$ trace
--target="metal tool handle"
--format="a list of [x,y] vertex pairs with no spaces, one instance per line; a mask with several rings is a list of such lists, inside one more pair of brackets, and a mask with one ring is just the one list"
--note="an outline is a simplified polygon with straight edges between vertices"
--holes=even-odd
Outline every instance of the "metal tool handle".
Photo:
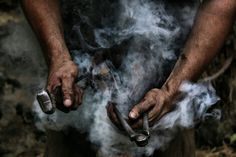
[[131,140],[135,142],[137,146],[142,147],[146,146],[148,143],[149,138],[150,136],[149,129],[148,118],[147,114],[144,114],[143,119],[143,131],[140,133],[135,132],[127,122],[117,108],[115,104],[114,106],[113,104],[114,110],[122,126],[129,136]]
[[148,119],[148,115],[149,114],[145,113],[143,115],[143,132],[148,136],[150,136],[149,125]]
[[115,104],[114,106],[114,110],[122,126],[128,134],[131,140],[133,140],[136,135],[136,133],[134,131],[123,117],[122,115],[117,108]]

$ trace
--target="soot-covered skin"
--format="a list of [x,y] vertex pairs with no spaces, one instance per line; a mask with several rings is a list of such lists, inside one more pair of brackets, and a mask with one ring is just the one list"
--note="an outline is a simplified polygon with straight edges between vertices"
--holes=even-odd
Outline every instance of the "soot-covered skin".
[[[135,92],[131,99],[127,99],[128,110],[130,111],[132,106],[136,104],[138,106],[142,105],[145,100],[139,104],[138,101],[146,95],[155,95],[151,97],[161,97],[154,93],[155,89],[146,94],[147,91],[155,87],[161,87],[170,73],[179,55],[185,41],[187,35],[191,27],[193,19],[186,18],[186,15],[194,17],[194,10],[189,14],[189,8],[196,8],[200,4],[196,1],[187,2],[183,1],[176,3],[173,1],[149,1],[155,5],[161,5],[162,7],[156,16],[161,19],[156,23],[156,27],[175,33],[171,39],[172,41],[168,43],[166,48],[157,48],[162,47],[161,43],[165,44],[168,40],[165,34],[159,34],[155,37],[148,35],[131,32],[125,35],[119,35],[119,31],[127,29],[135,25],[135,18],[124,15],[120,15],[120,12],[125,11],[127,9],[124,1],[105,1],[98,5],[97,4],[101,2],[91,0],[85,1],[79,1],[71,0],[69,4],[68,1],[62,1],[62,7],[66,41],[68,46],[71,51],[80,51],[83,53],[89,53],[93,58],[93,62],[98,65],[107,60],[111,61],[117,73],[123,72],[126,74],[119,79],[121,79],[120,86],[127,86],[127,90],[131,90],[135,89],[140,92]],[[154,68],[151,75],[143,73],[142,76],[146,83],[142,83],[138,82],[139,85],[135,85],[128,83],[125,79],[130,80],[127,76],[132,75],[133,72],[126,69],[127,62],[126,61],[129,56],[127,53],[141,54],[135,59],[140,60],[142,56],[148,62],[152,62],[150,58],[154,55],[159,62],[154,64],[159,67],[160,71]],[[78,40],[78,33],[77,36],[73,27],[78,26],[79,30],[82,34],[85,42],[90,45],[96,47],[104,47],[105,49],[101,51],[91,53],[81,49],[83,46]],[[156,114],[161,117],[172,109],[164,103],[159,103],[159,107],[164,106],[163,111],[158,110]],[[168,58],[157,56],[166,53],[157,51],[171,51],[174,55]],[[141,61],[139,64],[145,68],[150,68],[145,66],[145,62]],[[150,115],[151,118],[157,110],[154,110],[153,110]],[[152,45],[155,45],[156,50],[151,50]],[[113,90],[113,95],[117,95],[117,90]],[[150,120],[152,125],[157,118]],[[157,93],[167,93],[161,90]],[[122,106],[122,103],[118,102],[118,106]],[[81,56],[74,54],[75,58]],[[132,3],[127,3],[129,8]],[[158,103],[154,102],[149,105],[153,105]],[[140,122],[135,125],[140,126]],[[122,20],[118,19],[124,16]],[[129,119],[133,119],[131,115]],[[181,8],[188,8],[186,9],[179,9]],[[118,98],[111,98],[116,100]],[[158,38],[157,40],[152,38]],[[155,44],[159,42],[161,44]],[[137,68],[135,70],[140,71]],[[172,99],[170,96],[168,99]],[[150,9],[155,9],[155,7]],[[110,115],[115,115],[111,113]]]
[[[113,84],[109,81],[99,80],[98,85],[101,81],[103,87],[98,90],[92,91],[89,87],[85,93],[83,104],[77,112],[72,112],[68,114],[57,112],[50,117],[40,115],[42,119],[51,119],[57,127],[58,124],[62,128],[69,125],[74,126],[79,130],[83,128],[84,124],[88,124],[92,126],[85,129],[90,134],[90,140],[95,143],[99,143],[103,152],[110,151],[111,147],[115,145],[118,151],[127,150],[136,153],[141,151],[135,147],[123,136],[111,128],[109,121],[104,113],[106,112],[105,106],[110,99],[118,104],[118,108],[127,116],[131,108],[143,98],[147,92],[157,86],[161,87],[170,73],[184,45],[183,44],[191,27],[197,10],[197,0],[192,6],[188,3],[182,7],[177,5],[170,11],[170,1],[136,1],[120,0],[118,4],[117,1],[106,1],[100,5],[96,5],[99,1],[88,1],[91,5],[80,5],[88,10],[78,9],[75,8],[83,22],[91,27],[90,31],[86,34],[85,27],[81,29],[83,35],[89,37],[83,40],[93,46],[97,46],[108,49],[114,45],[118,44],[132,36],[133,38],[118,68],[112,69],[110,73],[113,78]],[[183,80],[195,80],[204,68],[216,54],[217,49],[220,48],[232,22],[235,7],[232,7],[235,2],[228,0],[220,1],[212,0],[206,2],[197,17],[196,23],[183,51],[187,59],[183,60],[180,58],[174,69],[165,84],[163,90],[165,89],[172,94],[177,91]],[[72,42],[73,48],[65,49],[65,42],[63,39],[62,26],[58,27],[54,24],[62,23],[58,15],[58,8],[50,4],[56,1],[49,1],[50,10],[54,10],[55,16],[51,16],[46,12],[39,13],[34,11],[33,6],[25,8],[26,12],[33,12],[35,16],[28,14],[34,28],[38,31],[41,41],[46,44],[46,48],[62,48],[62,51],[48,51],[48,55],[49,63],[58,59],[62,56],[68,60],[72,60],[69,56],[69,50],[75,52],[74,58],[80,66],[79,68],[89,69],[95,65],[91,59],[93,55],[85,53],[84,51],[76,48],[76,44]],[[195,91],[180,103],[178,109],[163,117],[156,125],[153,132],[153,138],[148,147],[144,149],[151,155],[154,149],[158,149],[165,146],[173,137],[178,128],[194,125],[192,114],[188,107],[193,107],[192,97],[202,92],[207,87],[197,86],[195,87],[190,85],[191,88],[201,87],[195,93]],[[102,62],[103,56],[96,66],[91,71],[93,75],[102,72],[107,65],[106,61]],[[216,101],[211,101],[211,96],[209,103],[200,103],[204,109],[210,106]],[[42,20],[42,13],[46,13],[51,20]],[[80,21],[71,24],[71,29],[76,25],[80,25]],[[101,11],[102,14],[93,14],[97,10]],[[38,1],[31,1],[32,5],[40,2]],[[220,11],[224,16],[215,15]],[[113,9],[118,7],[117,12],[113,12]],[[44,29],[48,27],[53,28],[52,24],[55,29]],[[156,134],[164,130],[164,134]],[[112,7],[106,10],[107,5]],[[217,42],[217,47],[212,47]],[[41,22],[39,27],[37,20]],[[150,100],[154,96],[148,96]],[[120,16],[116,16],[118,11]],[[47,38],[48,33],[51,38]],[[79,48],[81,43],[77,43]],[[44,4],[39,5],[37,9]],[[65,39],[69,40],[70,36]],[[95,6],[99,6],[96,10]],[[85,56],[83,61],[82,56]],[[223,18],[227,16],[230,18]],[[226,7],[225,9],[220,6]]]

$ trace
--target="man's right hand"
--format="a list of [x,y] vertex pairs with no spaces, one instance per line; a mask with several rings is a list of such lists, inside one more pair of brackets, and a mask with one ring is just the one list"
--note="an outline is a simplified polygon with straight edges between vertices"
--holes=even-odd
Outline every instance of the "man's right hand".
[[69,60],[65,60],[67,61],[62,61],[58,63],[54,63],[50,66],[47,85],[47,90],[51,93],[58,87],[60,87],[63,97],[63,103],[61,102],[57,102],[57,105],[63,105],[60,107],[65,107],[69,109],[75,109],[81,104],[82,98],[82,90],[75,84],[75,80],[78,74],[78,69],[76,65],[73,61]]
[[60,10],[60,0],[52,0],[48,1],[42,0],[22,0],[22,6],[26,16],[37,36],[41,44],[42,48],[44,54],[49,67],[49,72],[47,86],[47,90],[51,93],[55,92],[58,86],[62,94],[63,100],[59,102],[56,102],[56,106],[61,108],[65,107],[69,110],[76,108],[80,103],[81,105],[82,94],[81,90],[75,84],[75,78],[77,77],[78,71],[77,67],[72,61],[64,39],[64,33],[61,15]]

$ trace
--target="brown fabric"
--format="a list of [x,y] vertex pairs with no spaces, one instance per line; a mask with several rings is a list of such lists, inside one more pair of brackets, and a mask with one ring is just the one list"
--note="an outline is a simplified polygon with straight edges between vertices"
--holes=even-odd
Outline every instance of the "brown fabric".
[[92,146],[91,143],[86,140],[86,134],[82,134],[78,133],[75,129],[70,129],[66,131],[60,131],[60,132],[49,130],[47,132],[47,139],[46,148],[45,157],[94,157],[96,156],[95,149],[92,149],[91,146]]
[[190,130],[183,131],[177,134],[176,138],[171,142],[168,148],[164,151],[156,151],[153,156],[154,157],[195,157],[195,146],[194,133],[194,129]]
[[[96,148],[92,145],[85,139],[86,135],[85,134],[81,134],[74,130],[75,129],[71,129],[66,132],[62,132],[50,131],[47,132],[47,143],[46,148],[45,157],[97,157],[97,156],[101,157],[99,152],[95,152]],[[195,147],[194,134],[194,130],[185,130],[187,131],[183,131],[177,135],[175,139],[171,142],[168,148],[164,151],[156,151],[153,155],[152,157],[195,157]],[[123,154],[125,155],[119,155],[115,157],[133,157],[127,154]],[[95,148],[91,148],[91,146],[93,147]],[[114,157],[116,156],[111,156]]]

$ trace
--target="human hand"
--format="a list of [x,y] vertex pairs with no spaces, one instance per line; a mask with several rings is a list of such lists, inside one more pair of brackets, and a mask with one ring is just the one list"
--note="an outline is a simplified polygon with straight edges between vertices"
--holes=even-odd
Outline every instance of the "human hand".
[[47,89],[50,93],[54,94],[57,93],[58,95],[58,86],[61,94],[59,94],[59,95],[64,98],[60,101],[56,101],[56,106],[59,110],[66,111],[72,110],[77,108],[81,103],[83,94],[81,89],[75,84],[75,80],[78,74],[78,69],[75,63],[72,61],[68,59],[69,60],[58,61],[60,62],[55,62],[50,66],[47,84]]
[[[143,124],[143,117],[142,119],[143,113],[149,112],[148,113],[148,117],[149,125],[152,126],[154,125],[156,121],[160,120],[165,114],[171,111],[174,107],[173,103],[176,97],[177,93],[171,94],[165,90],[161,89],[153,89],[148,92],[140,102],[139,104],[135,105],[129,114],[129,119],[127,119],[127,121],[131,126],[133,129],[142,128]],[[120,123],[114,111],[114,108],[112,104],[108,104],[107,109],[107,113],[110,119],[118,128],[122,128]]]

